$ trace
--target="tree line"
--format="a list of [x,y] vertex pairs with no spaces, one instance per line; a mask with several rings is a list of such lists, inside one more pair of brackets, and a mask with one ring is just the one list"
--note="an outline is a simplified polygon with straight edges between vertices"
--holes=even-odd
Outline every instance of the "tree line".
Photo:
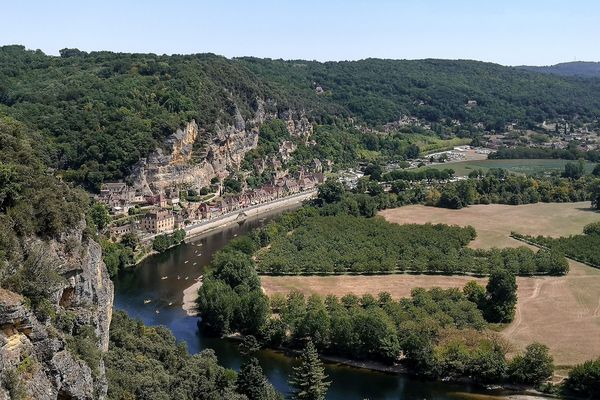
[[513,237],[529,242],[558,253],[563,254],[568,257],[595,267],[600,269],[600,222],[588,224],[584,227],[583,234],[557,238],[542,236],[543,235],[536,236],[524,235],[513,232]]
[[556,159],[575,160],[582,159],[593,162],[600,162],[600,151],[596,150],[588,151],[584,151],[580,150],[575,147],[571,147],[564,149],[541,148],[535,147],[503,147],[488,155],[488,159]]

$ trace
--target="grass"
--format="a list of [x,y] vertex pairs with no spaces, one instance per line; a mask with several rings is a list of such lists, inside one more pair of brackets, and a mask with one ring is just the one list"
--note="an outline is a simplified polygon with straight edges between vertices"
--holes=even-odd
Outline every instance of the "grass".
[[[482,160],[462,161],[431,165],[423,168],[429,168],[444,169],[449,168],[454,169],[457,176],[467,176],[471,171],[479,169],[486,171],[493,168],[502,168],[514,173],[528,175],[533,175],[543,173],[549,173],[554,171],[558,172],[562,172],[566,163],[574,161],[554,159],[525,159],[495,160],[486,159]],[[586,173],[590,173],[596,165],[587,161],[585,167]]]
[[459,138],[457,137],[449,139],[442,139],[436,136],[420,135],[416,134],[414,135],[410,135],[411,142],[417,145],[422,153],[424,154],[452,149],[456,146],[466,145],[470,143],[472,139],[464,138]]
[[591,210],[589,201],[577,203],[541,203],[518,206],[504,205],[475,205],[459,210],[454,210],[416,205],[386,210],[379,213],[388,221],[401,224],[406,223],[442,223],[465,226],[470,225],[477,230],[477,238],[469,245],[476,248],[507,247],[517,247],[524,244],[511,238],[509,234],[513,231],[533,236],[542,235],[556,237],[582,233],[583,226],[591,222],[600,221],[600,214]]
[[[600,354],[600,270],[572,261],[571,270],[566,277],[517,277],[519,299],[515,321],[500,331],[514,347],[513,352],[522,349],[531,342],[537,341],[548,345],[557,365],[568,366],[596,357]],[[581,232],[584,225],[594,221],[600,221],[600,213],[591,211],[589,202],[576,203],[542,203],[522,206],[490,205],[473,206],[460,210],[452,210],[420,206],[411,206],[382,211],[380,214],[391,222],[402,223],[443,223],[474,226],[478,233],[478,238],[469,245],[482,248],[518,246],[523,244],[510,237],[510,231],[516,231],[532,235],[562,236]],[[359,295],[366,293],[376,294],[385,290],[396,298],[408,296],[414,287],[461,287],[473,277],[399,274],[378,276],[285,276],[281,277],[261,276],[263,288],[267,294],[286,293],[294,289],[307,293],[343,295],[350,292]],[[481,283],[485,283],[485,279],[478,278]]]

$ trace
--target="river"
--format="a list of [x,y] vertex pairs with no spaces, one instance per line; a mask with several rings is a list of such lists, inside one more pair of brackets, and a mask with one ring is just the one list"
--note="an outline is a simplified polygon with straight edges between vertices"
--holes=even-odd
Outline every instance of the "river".
[[[236,224],[219,231],[214,231],[170,250],[165,253],[147,258],[135,269],[122,273],[115,281],[115,308],[126,311],[130,317],[141,319],[146,325],[163,325],[169,328],[179,341],[185,341],[191,354],[207,348],[214,350],[221,364],[229,368],[238,370],[243,359],[233,341],[204,336],[197,327],[197,318],[188,316],[182,308],[183,290],[194,283],[194,279],[203,273],[214,252],[222,248],[233,238],[260,226],[280,214],[282,209],[256,218],[250,218],[241,225]],[[382,373],[333,364],[326,364],[326,372],[332,382],[327,398],[332,400],[373,399],[432,399],[441,400],[463,398],[483,398],[486,393],[472,386],[423,381],[407,376]],[[287,381],[294,360],[276,351],[262,350],[256,354],[266,375],[276,388],[285,394],[289,392]]]

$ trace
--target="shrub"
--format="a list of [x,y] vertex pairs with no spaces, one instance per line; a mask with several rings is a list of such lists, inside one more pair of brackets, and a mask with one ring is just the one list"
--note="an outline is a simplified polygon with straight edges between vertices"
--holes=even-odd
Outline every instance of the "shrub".
[[570,372],[568,377],[564,384],[567,391],[580,396],[595,398],[597,399],[600,395],[600,358],[593,361],[587,361],[574,367]]
[[520,383],[538,385],[551,376],[554,370],[553,358],[550,356],[548,347],[539,343],[533,343],[527,346],[525,353],[515,356],[509,365],[509,375],[512,381]]

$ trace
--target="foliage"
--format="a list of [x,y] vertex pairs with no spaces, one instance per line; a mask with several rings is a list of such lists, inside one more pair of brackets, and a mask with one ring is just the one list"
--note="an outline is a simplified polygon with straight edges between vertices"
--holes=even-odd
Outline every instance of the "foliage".
[[103,204],[99,203],[94,203],[89,210],[90,217],[96,227],[100,230],[104,229],[110,222],[111,218],[108,211],[107,207]]
[[[129,319],[125,313],[118,311],[113,314],[111,325],[109,352],[104,356],[109,386],[108,398],[113,399],[127,399],[131,398],[148,399],[179,399],[183,400],[202,399],[226,399],[242,400],[246,397],[236,392],[236,373],[217,364],[217,358],[212,350],[206,350],[193,356],[189,355],[183,344],[177,342],[172,333],[164,327],[146,327],[142,322]],[[254,390],[250,385],[247,390]]]
[[400,225],[389,223],[380,218],[362,218],[343,215],[304,217],[303,221],[288,228],[275,223],[270,227],[278,232],[270,236],[268,243],[262,243],[264,248],[256,253],[257,267],[260,272],[274,274],[325,273],[330,274],[353,273],[411,272],[452,274],[457,273],[488,274],[494,268],[508,269],[515,274],[527,275],[548,273],[559,275],[568,272],[568,265],[562,256],[556,253],[541,252],[535,253],[526,247],[485,250],[475,250],[465,247],[476,235],[474,228],[443,225],[416,225],[412,224]]
[[583,229],[583,233],[586,235],[600,235],[600,222],[595,222],[593,223],[587,224]]
[[486,320],[493,322],[500,322],[504,323],[511,322],[514,317],[517,300],[517,285],[515,275],[509,271],[501,269],[494,269],[491,274],[486,289],[488,300],[485,312]]
[[600,161],[600,151],[589,151],[585,152],[579,150],[575,147],[570,147],[566,149],[536,148],[538,147],[514,147],[512,148],[501,148],[489,155],[489,159],[561,159],[574,160],[583,159],[594,162]]
[[569,375],[564,384],[566,390],[571,393],[583,397],[587,397],[591,399],[597,398],[600,394],[600,357],[599,359],[587,361],[574,367],[569,373]]
[[295,389],[291,398],[301,400],[324,400],[329,386],[331,382],[326,381],[327,377],[324,371],[322,363],[312,342],[309,340],[306,345],[299,358],[300,365],[293,367],[293,373],[290,379],[290,385]]
[[[503,129],[507,122],[518,120],[527,127],[556,118],[591,120],[598,117],[600,102],[598,84],[577,79],[542,75],[486,63],[470,61],[427,60],[401,61],[372,59],[352,62],[320,63],[247,58],[229,59],[211,54],[181,55],[128,54],[102,51],[88,53],[74,49],[62,52],[61,57],[48,56],[39,51],[27,51],[21,46],[2,46],[0,50],[0,111],[24,122],[31,128],[42,132],[47,151],[45,157],[49,165],[65,170],[64,177],[97,189],[102,181],[124,178],[139,159],[144,157],[182,124],[193,119],[209,131],[218,123],[234,123],[239,115],[248,120],[261,105],[267,112],[281,114],[288,110],[307,110],[307,118],[324,126],[314,132],[319,154],[328,154],[333,161],[356,160],[359,148],[398,154],[409,159],[415,156],[415,147],[393,135],[383,138],[347,135],[334,124],[350,116],[371,127],[398,120],[402,115],[411,115],[427,120],[438,135],[447,133],[439,127],[441,121],[456,119],[463,124],[451,134],[473,136],[475,123],[481,122],[489,129]],[[262,151],[267,153],[283,132],[275,126],[260,133],[265,139]],[[464,108],[466,101],[475,98],[479,105],[472,109]],[[314,81],[325,89],[324,95],[315,95]]]
[[508,373],[512,381],[515,382],[536,385],[541,383],[552,376],[554,369],[553,359],[549,352],[548,346],[538,343],[532,343],[527,346],[525,352],[514,357],[511,361],[508,368]]
[[255,269],[253,260],[246,254],[232,248],[228,246],[214,255],[211,263],[213,270],[211,274],[206,275],[202,285],[199,290],[197,302],[203,322],[203,326],[209,333],[220,335],[232,332],[241,332],[246,334],[257,335],[264,329],[269,312],[269,305],[267,297],[262,293],[258,276]]
[[273,387],[268,381],[263,372],[256,358],[253,357],[242,364],[235,383],[236,388],[236,392],[245,395],[250,400],[271,400],[282,399],[282,397]]
[[529,235],[513,234],[514,237],[524,240],[549,249],[551,253],[561,254],[592,266],[600,268],[600,236],[598,233],[598,223],[593,223],[584,227],[584,234],[575,235],[571,235],[567,237],[561,237],[557,238],[541,236],[534,237]]
[[112,279],[122,270],[134,265],[134,257],[133,250],[122,243],[115,243],[105,239],[101,239],[100,243],[102,247],[103,260]]
[[100,363],[102,359],[102,353],[98,345],[98,338],[93,327],[90,325],[84,325],[77,328],[72,337],[68,338],[67,345],[70,351],[85,362],[90,368],[95,377],[99,372]]
[[180,244],[184,240],[186,233],[184,229],[179,229],[170,234],[163,234],[156,236],[153,240],[152,245],[152,249],[160,253],[164,252],[173,246]]

